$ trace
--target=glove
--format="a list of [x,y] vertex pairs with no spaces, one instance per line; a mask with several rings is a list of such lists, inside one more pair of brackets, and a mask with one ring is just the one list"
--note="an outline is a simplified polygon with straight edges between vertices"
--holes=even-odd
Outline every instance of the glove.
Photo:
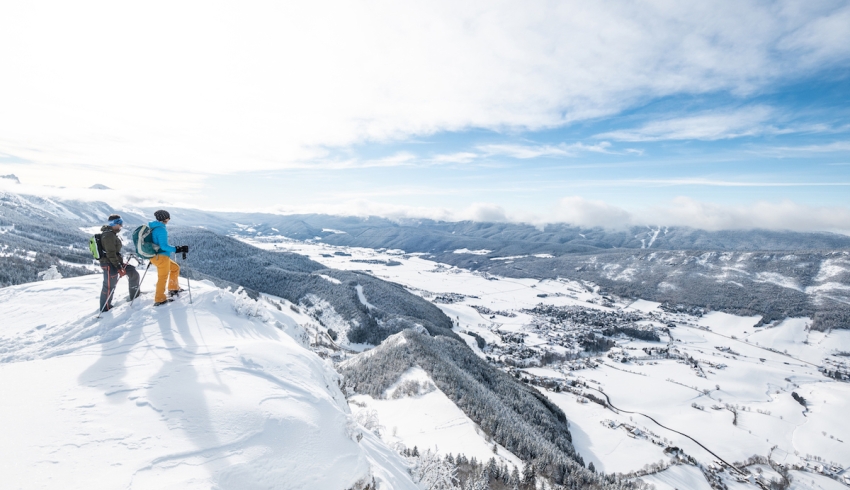
[[176,249],[176,253],[188,253],[189,249],[189,246],[187,245],[182,245],[184,246],[179,246],[175,247]]
[[119,277],[123,277],[126,276],[126,271],[125,267],[122,267],[118,269],[118,273]]

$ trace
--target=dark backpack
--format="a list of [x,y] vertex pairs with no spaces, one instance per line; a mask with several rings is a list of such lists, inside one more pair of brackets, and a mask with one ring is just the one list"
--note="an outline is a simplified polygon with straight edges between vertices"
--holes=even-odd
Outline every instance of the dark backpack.
[[158,245],[154,244],[152,240],[152,230],[146,223],[134,229],[132,236],[134,246],[137,256],[147,259],[150,259],[155,256],[160,249]]

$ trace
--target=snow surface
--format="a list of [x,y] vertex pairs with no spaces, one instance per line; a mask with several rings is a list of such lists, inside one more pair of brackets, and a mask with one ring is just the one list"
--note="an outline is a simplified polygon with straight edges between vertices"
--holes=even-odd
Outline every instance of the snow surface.
[[[186,295],[166,306],[153,308],[150,293],[131,306],[119,297],[117,307],[95,320],[101,278],[97,275],[35,283],[0,289],[0,385],[4,386],[0,412],[4,433],[0,446],[0,480],[2,488],[228,488],[345,489],[374,478],[383,489],[415,488],[404,461],[377,437],[354,422],[332,365],[315,355],[296,339],[304,331],[283,311],[218,288],[207,282],[192,282],[193,306]],[[152,290],[156,275],[149,274],[142,290]]]
[[661,304],[660,302],[655,302],[646,300],[638,299],[631,304],[628,308],[646,313],[657,309]]
[[832,479],[822,475],[814,474],[808,472],[790,471],[792,479],[791,490],[847,490],[846,486]]
[[460,249],[457,249],[453,251],[453,253],[458,254],[463,254],[482,255],[486,255],[492,252],[491,250],[482,249],[478,250],[472,250],[464,248]]
[[374,309],[373,305],[369,303],[365,295],[362,285],[358,284],[355,287],[359,302],[364,306],[366,306],[369,310]]
[[[486,461],[494,457],[510,466],[523,467],[520,459],[502,446],[497,445],[497,453],[493,451],[494,442],[487,443],[485,433],[436,386],[425,371],[418,367],[413,367],[403,374],[397,382],[386,391],[384,399],[375,399],[368,395],[356,395],[351,397],[352,409],[357,414],[374,410],[381,427],[382,438],[390,444],[401,443],[408,448],[416,447],[422,452],[429,449],[440,455],[453,454],[465,454],[468,458],[474,457],[481,461]],[[420,395],[394,397],[396,388],[406,381],[413,381],[430,384],[432,390]]]
[[700,470],[696,466],[682,465],[675,465],[659,473],[639,478],[646,483],[654,485],[657,490],[711,490],[711,486],[708,483]]
[[698,325],[709,327],[713,331],[726,336],[744,336],[746,332],[752,332],[754,325],[761,321],[761,316],[744,317],[715,311],[706,314],[699,319]]

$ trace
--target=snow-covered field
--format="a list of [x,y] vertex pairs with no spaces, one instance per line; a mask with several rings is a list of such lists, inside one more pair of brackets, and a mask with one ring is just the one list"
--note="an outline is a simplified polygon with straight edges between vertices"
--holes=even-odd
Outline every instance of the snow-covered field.
[[[393,387],[389,388],[382,399],[375,399],[367,395],[356,395],[350,398],[352,409],[360,418],[375,416],[380,425],[380,432],[383,439],[392,445],[397,442],[408,448],[416,448],[421,452],[429,449],[438,454],[463,454],[470,458],[475,457],[479,461],[486,461],[494,457],[509,465],[523,468],[522,461],[506,449],[492,442],[488,442],[483,431],[446,396],[430,379],[427,372],[415,366],[402,376]],[[412,396],[395,393],[399,385],[410,381],[414,381],[428,387],[421,392]]]
[[[0,386],[4,387],[0,409],[0,488],[56,488],[103,489],[126,488],[239,488],[344,489],[376,480],[382,489],[418,488],[409,477],[407,463],[375,435],[357,424],[338,385],[338,377],[332,365],[302,345],[301,319],[288,309],[279,310],[266,300],[258,302],[203,282],[192,282],[193,305],[185,293],[171,305],[153,308],[151,293],[142,297],[131,307],[120,298],[116,308],[95,320],[101,277],[89,276],[28,284],[0,289]],[[142,290],[152,291],[155,275],[149,274]],[[126,296],[125,281],[119,284],[119,298]]]
[[[662,450],[673,445],[706,466],[720,459],[732,463],[770,454],[774,462],[814,467],[826,461],[845,468],[850,465],[850,384],[835,381],[818,372],[827,357],[850,350],[850,331],[814,332],[807,329],[810,318],[793,318],[765,327],[755,327],[761,317],[742,317],[714,311],[700,318],[663,312],[657,303],[642,300],[621,302],[600,297],[594,286],[565,279],[547,280],[497,278],[425,260],[413,253],[330,246],[317,242],[299,242],[273,236],[249,241],[265,249],[298,252],[335,269],[364,270],[378,277],[404,285],[409,290],[435,302],[458,325],[456,330],[482,358],[488,354],[479,348],[472,334],[482,337],[490,347],[503,345],[502,334],[513,332],[525,334],[525,346],[565,352],[532,326],[536,318],[526,310],[540,304],[558,306],[574,305],[604,311],[628,311],[645,316],[642,324],[658,328],[674,324],[658,343],[620,337],[614,350],[632,356],[627,362],[601,357],[597,367],[581,369],[572,363],[525,367],[523,371],[536,377],[575,381],[583,392],[608,397],[615,410],[582,400],[583,395],[539,389],[567,413],[576,448],[586,460],[602,471],[628,473],[671,459]],[[422,417],[423,426],[404,424],[396,414],[412,408],[395,400],[368,400],[361,402],[376,412],[383,425],[403,440],[439,445],[444,440],[433,435],[443,419]],[[674,466],[647,479],[660,488],[709,488],[697,468]],[[645,347],[670,348],[679,359],[650,358],[641,351]],[[798,482],[811,475],[839,485],[835,480],[805,472]],[[792,397],[792,391],[807,400],[805,408]],[[422,395],[422,408],[436,403]],[[371,258],[373,263],[353,262]],[[395,266],[378,263],[391,260]]]

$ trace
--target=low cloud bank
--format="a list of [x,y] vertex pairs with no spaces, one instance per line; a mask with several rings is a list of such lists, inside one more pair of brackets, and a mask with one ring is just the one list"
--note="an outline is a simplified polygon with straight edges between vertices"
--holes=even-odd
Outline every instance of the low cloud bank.
[[712,231],[751,229],[786,230],[804,232],[829,231],[850,235],[850,208],[838,206],[810,206],[784,200],[778,202],[762,201],[739,205],[727,205],[697,201],[689,197],[679,196],[668,204],[631,211],[600,201],[587,200],[576,195],[561,200],[554,215],[556,221],[583,226],[599,226],[615,228],[632,225],[653,224],[667,226],[684,226]]
[[[547,224],[564,223],[582,227],[599,227],[615,229],[631,226],[657,225],[666,226],[684,226],[711,231],[753,229],[782,230],[805,232],[826,231],[850,235],[850,206],[811,206],[788,200],[772,201],[759,201],[747,204],[727,205],[699,201],[685,196],[678,197],[666,204],[634,209],[627,209],[599,200],[586,199],[580,196],[568,196],[561,199],[554,208],[544,213],[518,213],[509,211],[497,203],[476,202],[462,209],[390,204],[361,199],[349,200],[330,205],[309,204],[297,207],[281,207],[256,211],[284,214],[306,214],[315,213],[362,217],[377,216],[395,220],[416,219],[428,219],[440,221],[462,221],[527,223],[542,227]],[[165,193],[148,193],[144,196],[113,190],[50,187],[20,184],[11,179],[0,179],[0,191],[54,198],[105,202],[120,208],[161,205],[194,208],[192,204],[170,201]]]
[[764,201],[738,205],[726,205],[699,201],[685,196],[678,197],[666,204],[630,210],[603,201],[586,199],[579,196],[569,196],[560,200],[553,210],[544,214],[512,213],[495,203],[475,203],[463,209],[453,210],[444,208],[391,205],[365,200],[350,201],[339,205],[295,209],[291,208],[274,210],[283,213],[319,213],[360,216],[379,216],[391,219],[430,219],[443,221],[520,222],[541,226],[554,223],[566,223],[577,226],[619,229],[630,226],[658,225],[665,226],[683,226],[711,231],[755,229],[807,232],[825,231],[850,235],[850,208],[839,206],[810,206],[786,200],[776,202]]

